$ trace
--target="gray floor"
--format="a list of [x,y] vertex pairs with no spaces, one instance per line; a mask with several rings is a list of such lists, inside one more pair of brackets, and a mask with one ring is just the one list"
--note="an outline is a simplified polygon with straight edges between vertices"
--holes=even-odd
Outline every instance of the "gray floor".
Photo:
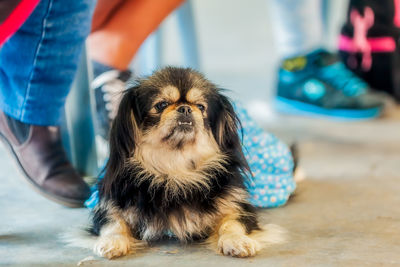
[[[234,97],[242,100],[250,106],[252,114],[269,130],[288,142],[297,142],[300,150],[300,165],[306,174],[306,179],[299,183],[296,194],[284,208],[260,211],[261,222],[278,224],[287,229],[290,237],[287,243],[270,247],[254,258],[244,259],[234,259],[217,255],[200,246],[180,246],[174,243],[159,244],[140,253],[112,261],[95,258],[91,261],[84,261],[83,266],[239,266],[358,266],[362,265],[381,266],[400,266],[400,163],[400,109],[391,105],[383,118],[376,121],[349,123],[282,116],[274,114],[267,100],[272,93],[273,75],[276,59],[269,51],[273,51],[265,10],[265,0],[254,0],[251,7],[240,0],[230,1],[199,0],[194,2],[198,9],[201,49],[206,74],[215,82],[233,90]],[[88,221],[88,211],[84,209],[68,209],[48,201],[36,193],[25,183],[4,149],[0,146],[0,265],[31,266],[76,266],[78,262],[92,255],[91,251],[66,247],[60,240],[58,236],[72,227],[83,225]],[[219,13],[226,5],[230,8],[222,20]],[[246,17],[239,22],[236,17]]]
[[[197,246],[182,247],[174,243],[160,244],[134,255],[109,262],[95,257],[92,261],[87,261],[82,265],[103,266],[168,266],[242,266],[246,264],[254,266],[300,266],[321,265],[325,266],[400,265],[400,193],[400,145],[399,138],[400,126],[399,122],[400,110],[390,110],[384,118],[371,122],[348,123],[332,122],[310,119],[282,117],[270,123],[268,128],[287,140],[296,140],[299,145],[301,157],[300,165],[306,173],[306,179],[299,183],[295,196],[282,208],[260,211],[261,222],[279,224],[288,230],[290,237],[287,243],[270,247],[254,258],[246,259],[234,259],[217,255],[203,247]],[[83,209],[67,209],[48,201],[37,194],[24,182],[2,148],[0,159],[1,168],[0,207],[0,264],[23,265],[74,266],[81,260],[93,255],[90,251],[66,247],[59,239],[58,234],[87,222],[88,212]]]

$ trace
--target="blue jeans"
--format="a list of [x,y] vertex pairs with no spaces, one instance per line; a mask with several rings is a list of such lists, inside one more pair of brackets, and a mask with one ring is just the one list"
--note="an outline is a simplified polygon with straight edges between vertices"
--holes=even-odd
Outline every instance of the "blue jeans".
[[3,46],[0,51],[0,109],[10,116],[25,123],[40,125],[58,125],[61,119],[65,100],[75,75],[81,52],[86,38],[90,31],[91,23],[91,18],[96,0],[42,0],[23,26]]

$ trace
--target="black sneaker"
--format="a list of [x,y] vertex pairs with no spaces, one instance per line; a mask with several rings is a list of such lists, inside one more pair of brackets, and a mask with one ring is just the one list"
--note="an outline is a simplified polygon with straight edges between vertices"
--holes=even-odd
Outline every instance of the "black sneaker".
[[111,70],[103,73],[98,76],[93,80],[92,84],[92,88],[94,91],[96,106],[97,122],[95,123],[96,127],[96,135],[98,135],[105,140],[109,140],[108,139],[109,132],[112,120],[115,118],[118,108],[121,99],[122,93],[125,89],[125,83],[130,79],[132,75],[131,71],[127,70],[122,72],[117,70]]

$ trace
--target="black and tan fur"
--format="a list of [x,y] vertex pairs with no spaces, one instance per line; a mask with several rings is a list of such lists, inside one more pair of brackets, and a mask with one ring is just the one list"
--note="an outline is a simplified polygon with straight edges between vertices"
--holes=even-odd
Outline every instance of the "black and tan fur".
[[243,155],[238,134],[239,121],[229,100],[210,82],[197,72],[190,69],[168,67],[155,73],[147,79],[138,80],[136,84],[125,92],[110,134],[110,158],[105,171],[105,176],[99,185],[99,203],[93,213],[92,233],[99,236],[94,247],[95,254],[109,258],[113,258],[131,253],[140,241],[152,241],[162,238],[168,231],[184,242],[195,240],[213,240],[219,252],[228,255],[242,257],[253,256],[260,249],[261,243],[250,235],[260,230],[254,209],[248,202],[248,195],[244,183],[244,174],[249,170]]

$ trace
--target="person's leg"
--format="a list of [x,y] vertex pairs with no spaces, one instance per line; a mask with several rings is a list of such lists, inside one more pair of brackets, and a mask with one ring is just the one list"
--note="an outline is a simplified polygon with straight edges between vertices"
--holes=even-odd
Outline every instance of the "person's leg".
[[32,14],[19,30],[5,43],[0,52],[0,138],[11,151],[27,180],[44,196],[68,206],[81,206],[91,192],[80,176],[69,163],[62,145],[60,131],[58,125],[62,116],[64,101],[74,78],[84,41],[90,30],[91,17],[94,6],[94,0],[71,1],[67,0],[42,0]]
[[[88,45],[90,58],[105,65],[121,70],[125,70],[142,43],[159,25],[169,14],[183,2],[183,0],[166,0],[162,1],[156,0],[133,0],[125,1],[116,8],[103,8],[103,5],[107,5],[108,0],[99,0],[93,20],[97,21],[99,16],[108,18],[100,27],[96,27],[88,39]],[[106,16],[99,11],[111,12],[111,15]]]
[[57,125],[60,119],[63,106],[69,89],[74,78],[84,41],[90,30],[90,21],[94,0],[73,1],[63,0],[42,0],[32,14],[19,30],[4,44],[0,51],[0,109],[14,118],[26,123],[38,125]]
[[371,93],[367,84],[357,77],[342,64],[335,55],[321,49],[324,24],[322,16],[322,0],[273,0],[271,7],[272,23],[276,37],[278,51],[282,59],[278,77],[277,96],[276,106],[280,111],[298,114],[327,116],[345,119],[364,119],[377,117],[382,112],[383,104],[382,98]]
[[122,91],[125,89],[125,82],[130,78],[131,73],[128,69],[129,65],[140,46],[143,42],[159,25],[169,14],[183,2],[183,0],[121,0],[115,1],[103,0],[99,0],[94,13],[92,31],[88,39],[88,51],[89,55],[92,60],[95,79],[92,84],[95,91],[97,118],[97,124],[96,131],[103,139],[107,139],[110,124],[116,113]]
[[95,9],[92,20],[92,23],[91,32],[94,32],[101,29],[111,18],[115,12],[117,10],[121,7],[120,6],[124,4],[125,0],[114,0],[110,1],[106,0],[98,0]]
[[273,30],[277,48],[281,58],[291,57],[306,54],[320,47],[321,45],[323,34],[322,35],[323,27],[321,9],[321,0],[273,0],[268,2],[270,14],[272,21]]

